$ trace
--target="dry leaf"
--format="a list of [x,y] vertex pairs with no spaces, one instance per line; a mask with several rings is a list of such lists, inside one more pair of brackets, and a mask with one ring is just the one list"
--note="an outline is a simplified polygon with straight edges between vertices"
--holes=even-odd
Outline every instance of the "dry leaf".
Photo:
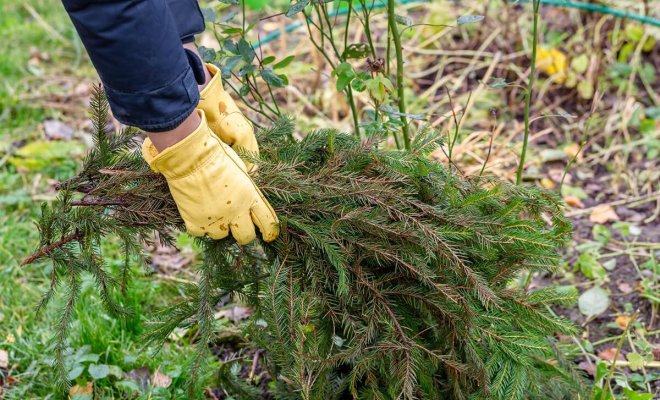
[[68,125],[60,121],[56,120],[47,120],[43,122],[43,126],[45,137],[49,140],[70,140],[73,136],[75,130]]
[[571,159],[577,156],[580,150],[580,145],[576,143],[571,143],[571,144],[563,148],[564,153]]
[[660,360],[660,347],[654,347],[652,351],[653,357],[654,355],[654,360]]
[[82,82],[78,84],[74,87],[73,93],[77,96],[82,97],[86,97],[90,95],[90,86],[88,82]]
[[93,382],[89,382],[84,386],[75,385],[69,389],[69,396],[71,397],[83,395],[93,395]]
[[5,376],[2,374],[0,374],[0,399],[2,395],[3,394],[2,389],[3,386],[7,386],[15,383],[19,381],[15,378],[11,376]]
[[193,254],[184,254],[174,247],[168,246],[160,246],[153,252],[152,259],[152,265],[155,269],[163,271],[172,270],[170,269],[178,270],[184,268],[193,262]]
[[620,219],[614,210],[610,205],[602,204],[595,207],[592,211],[590,215],[590,221],[596,223],[602,224],[611,221],[616,221]]
[[592,377],[596,375],[596,368],[594,364],[586,361],[583,361],[578,364],[578,367],[586,372]]
[[149,367],[144,367],[136,368],[126,373],[125,375],[127,379],[135,383],[144,391],[148,387],[150,379],[150,371]]
[[567,58],[565,54],[556,48],[551,48],[539,47],[537,53],[536,66],[548,75],[554,77],[555,81],[562,84],[566,79],[567,75],[566,72],[568,68]]
[[233,322],[237,322],[244,319],[248,318],[253,313],[253,309],[248,307],[242,306],[235,306],[223,309],[215,313],[215,318],[218,319],[225,318],[225,317],[229,320]]
[[617,324],[621,329],[625,329],[628,325],[631,319],[631,316],[621,315],[616,317],[615,321]]
[[632,293],[634,289],[633,288],[629,283],[623,282],[617,285],[618,290],[622,293],[624,294],[628,294]]
[[[600,351],[598,354],[598,357],[606,361],[612,362],[616,353],[616,348],[612,347]],[[622,351],[620,352],[619,352],[617,360],[620,361],[625,361],[625,358]]]
[[168,376],[162,373],[158,370],[156,370],[152,376],[151,379],[152,386],[166,388],[170,386],[172,382],[172,379]]
[[8,368],[9,364],[9,356],[7,351],[5,350],[0,349],[0,368]]
[[572,176],[570,174],[566,174],[564,177],[564,172],[565,172],[563,168],[550,168],[547,172],[548,177],[553,181],[557,183],[561,182],[563,178],[564,180],[564,184],[570,184],[572,180]]
[[584,204],[583,203],[578,197],[572,195],[568,195],[563,197],[566,204],[572,207],[579,208],[584,208]]
[[555,182],[552,180],[548,178],[542,178],[540,182],[542,187],[546,189],[553,189],[555,186]]

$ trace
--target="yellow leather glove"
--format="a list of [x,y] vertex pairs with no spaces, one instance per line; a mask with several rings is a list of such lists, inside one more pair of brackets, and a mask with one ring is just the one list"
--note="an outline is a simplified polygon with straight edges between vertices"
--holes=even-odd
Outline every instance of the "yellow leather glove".
[[163,173],[168,183],[169,188],[189,233],[195,236],[203,236],[207,234],[214,239],[226,238],[230,232],[239,244],[247,244],[256,238],[255,225],[259,228],[265,241],[273,241],[279,235],[279,223],[276,214],[248,174],[244,163],[232,149],[218,138],[209,128],[204,112],[198,109],[202,120],[200,126],[192,133],[181,141],[159,153],[148,138],[142,144],[142,153],[144,158],[155,172]]
[[[229,94],[224,90],[221,75],[219,69],[212,64],[205,64],[213,78],[200,93],[200,101],[198,107],[206,113],[208,124],[212,131],[218,135],[221,140],[233,147],[236,151],[242,149],[248,152],[258,154],[259,151],[252,124],[243,114]],[[249,171],[252,169],[252,165],[246,162]]]

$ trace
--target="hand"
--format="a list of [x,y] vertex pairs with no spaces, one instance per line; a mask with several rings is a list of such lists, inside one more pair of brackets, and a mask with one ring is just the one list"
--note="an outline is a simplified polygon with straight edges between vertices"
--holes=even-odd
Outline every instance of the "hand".
[[143,156],[153,170],[164,175],[188,231],[193,236],[208,236],[214,239],[223,239],[231,233],[239,244],[247,244],[256,238],[255,224],[259,229],[265,241],[273,241],[279,235],[279,222],[274,211],[248,174],[245,164],[231,148],[220,140],[210,129],[203,111],[199,111],[201,123],[195,131],[179,142],[159,153],[149,138],[145,139],[142,148]]

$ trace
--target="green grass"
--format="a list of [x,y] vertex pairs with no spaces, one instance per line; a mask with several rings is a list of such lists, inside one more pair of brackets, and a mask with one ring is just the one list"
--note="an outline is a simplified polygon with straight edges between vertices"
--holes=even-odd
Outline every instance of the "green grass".
[[[67,94],[79,78],[94,77],[92,66],[85,57],[74,30],[60,2],[55,0],[34,0],[23,2],[0,0],[0,32],[4,45],[0,55],[0,192],[0,350],[9,354],[9,369],[0,371],[17,380],[11,387],[0,388],[0,398],[11,399],[65,399],[69,396],[66,390],[58,386],[53,361],[53,328],[57,321],[62,301],[60,297],[40,313],[36,314],[36,306],[49,284],[51,265],[40,263],[21,268],[19,263],[37,247],[39,238],[34,221],[40,215],[40,202],[56,195],[49,181],[72,176],[85,149],[83,142],[46,142],[52,151],[46,152],[41,149],[29,155],[29,168],[24,170],[25,158],[15,159],[19,144],[43,141],[39,123],[48,118],[62,119],[63,113],[47,106],[41,101],[51,95]],[[143,348],[142,335],[146,328],[146,317],[178,294],[176,284],[153,278],[142,266],[134,265],[133,272],[139,277],[121,301],[135,312],[130,317],[115,319],[102,306],[89,277],[84,280],[82,301],[77,305],[68,340],[71,355],[66,360],[72,377],[80,373],[71,383],[83,386],[93,380],[89,365],[109,365],[110,376],[94,379],[95,398],[111,398],[166,399],[183,397],[187,356],[187,336],[171,342],[158,352],[153,348]],[[145,367],[159,371],[173,379],[169,388],[138,388],[124,376],[129,371]],[[120,265],[123,258],[118,246],[110,243],[105,250],[110,264]],[[91,367],[98,374],[104,375],[104,367]],[[34,14],[44,19],[39,23]]]

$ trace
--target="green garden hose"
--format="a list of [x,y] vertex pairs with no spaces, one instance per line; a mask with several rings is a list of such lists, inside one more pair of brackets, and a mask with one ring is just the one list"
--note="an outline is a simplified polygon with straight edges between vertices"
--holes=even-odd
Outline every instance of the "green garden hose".
[[[655,18],[621,10],[615,9],[602,5],[563,0],[541,0],[541,3],[545,5],[572,8],[604,14],[636,21],[656,27],[660,27],[660,19]],[[280,37],[284,33],[289,33],[298,29],[303,26],[303,22],[296,22],[285,27],[283,31],[279,30],[271,33],[263,38],[256,44],[257,46],[264,45]],[[331,13],[331,16],[347,15],[349,8],[341,8]],[[399,3],[403,4],[420,3],[426,3],[430,0],[400,0]],[[369,6],[373,8],[383,8],[387,6],[386,2],[380,1],[376,1]],[[353,8],[359,12],[362,6],[357,6]],[[529,2],[529,0],[516,0],[519,2]]]
[[[257,42],[257,46],[266,44],[280,37],[282,33],[289,33],[298,29],[303,26],[303,22],[296,22],[285,27],[284,31],[279,31],[273,32]],[[347,14],[350,8],[341,8],[329,14],[331,17],[343,15]],[[370,5],[370,9],[383,8],[387,7],[387,3],[383,1],[375,1]],[[399,0],[399,4],[422,3],[426,3],[431,1],[429,0]],[[363,6],[359,5],[352,8],[356,11],[361,11]]]
[[[614,9],[604,5],[595,4],[572,1],[564,0],[540,0],[543,5],[567,7],[604,14],[636,21],[653,26],[660,27],[660,19],[655,18],[617,9]],[[529,0],[520,0],[520,2],[529,2]]]

